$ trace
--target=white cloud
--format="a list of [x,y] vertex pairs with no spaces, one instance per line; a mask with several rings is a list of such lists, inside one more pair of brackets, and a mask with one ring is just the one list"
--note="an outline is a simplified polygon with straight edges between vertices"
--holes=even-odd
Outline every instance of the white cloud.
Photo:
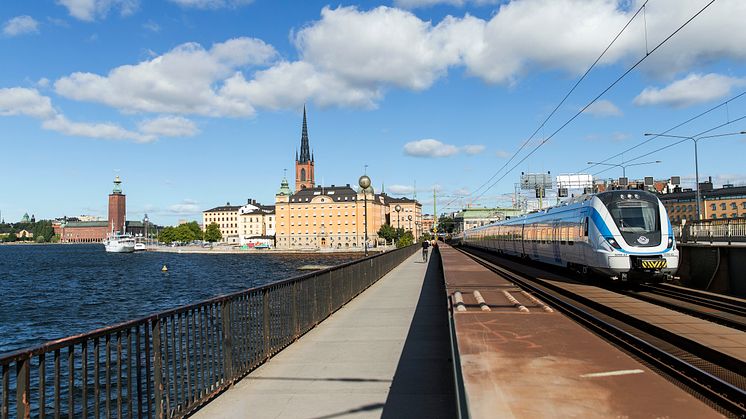
[[35,89],[15,87],[13,88],[0,88],[0,115],[5,116],[23,115],[43,119],[54,117],[56,113],[52,106],[50,98],[42,95]]
[[498,150],[497,152],[496,150],[495,156],[502,159],[506,159],[510,157],[513,154],[509,152],[504,150]]
[[139,130],[144,133],[156,136],[171,137],[183,137],[194,136],[200,132],[195,123],[192,121],[182,117],[174,116],[163,116],[156,118],[142,121],[139,125]]
[[468,2],[478,6],[499,4],[500,0],[394,0],[394,4],[398,7],[409,9],[429,7],[442,4],[460,7],[465,6]]
[[28,116],[36,118],[42,121],[42,128],[58,132],[70,136],[85,137],[97,139],[128,140],[142,143],[155,141],[161,136],[176,137],[191,136],[199,132],[194,123],[184,118],[164,116],[149,120],[142,121],[139,126],[139,131],[128,130],[115,123],[108,122],[100,123],[79,122],[71,121],[61,113],[54,109],[50,98],[42,95],[35,89],[15,87],[0,89],[0,116]]
[[463,147],[463,150],[466,154],[473,155],[481,154],[487,148],[483,145],[467,145]]
[[102,103],[127,112],[148,112],[240,117],[251,116],[255,112],[247,97],[237,94],[232,81],[243,77],[237,72],[242,68],[267,63],[277,55],[275,49],[256,38],[237,38],[213,45],[209,51],[194,43],[183,44],[162,55],[135,65],[124,65],[111,70],[106,76],[90,73],[76,72],[55,82],[56,93],[71,99]]
[[160,32],[161,28],[160,25],[153,21],[148,21],[142,25],[144,29],[146,29],[152,32],[156,33]]
[[189,199],[185,199],[181,203],[170,205],[167,212],[177,215],[190,215],[202,212],[198,202]]
[[611,101],[602,99],[595,102],[583,112],[598,117],[622,116],[622,111]]
[[57,3],[67,8],[70,15],[75,18],[85,21],[94,21],[100,18],[105,18],[112,9],[118,9],[121,16],[128,16],[134,13],[139,8],[139,0],[57,0]]
[[434,139],[421,139],[423,140],[413,141],[405,144],[404,149],[405,154],[416,157],[445,157],[457,154],[459,152],[459,148],[453,145],[446,144]]
[[18,16],[8,20],[3,26],[3,34],[7,36],[17,36],[19,35],[38,32],[38,27],[39,23],[31,17],[26,15]]
[[114,123],[90,123],[72,122],[62,115],[57,115],[56,117],[43,121],[42,128],[59,132],[66,135],[99,139],[126,140],[132,140],[140,143],[155,141],[157,137],[128,130]]
[[413,186],[411,185],[401,185],[395,184],[397,185],[391,185],[387,187],[387,191],[394,194],[403,195],[411,195],[415,190]]
[[746,79],[737,78],[711,73],[706,75],[696,74],[690,74],[683,79],[678,80],[662,88],[647,87],[634,99],[634,103],[639,106],[664,105],[680,108],[716,100],[729,94],[734,87],[746,85]]
[[229,7],[233,8],[251,4],[254,0],[168,0],[183,7],[187,7],[201,9],[216,9]]

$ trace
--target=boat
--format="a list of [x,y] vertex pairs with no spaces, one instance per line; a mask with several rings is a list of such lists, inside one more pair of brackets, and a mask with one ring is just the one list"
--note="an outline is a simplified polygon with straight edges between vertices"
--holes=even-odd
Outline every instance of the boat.
[[135,240],[132,235],[128,234],[111,233],[103,242],[106,252],[115,253],[131,253],[135,251]]
[[134,251],[144,251],[146,250],[146,246],[145,243],[141,242],[136,242],[134,247]]

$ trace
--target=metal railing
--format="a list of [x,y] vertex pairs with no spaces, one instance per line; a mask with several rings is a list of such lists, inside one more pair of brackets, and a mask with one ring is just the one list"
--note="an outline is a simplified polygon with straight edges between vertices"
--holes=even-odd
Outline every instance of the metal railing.
[[162,312],[131,321],[10,353],[0,358],[0,418],[38,416],[69,417],[181,417],[194,411],[297,339],[352,299],[416,251],[417,246],[410,246],[323,270]]
[[746,218],[734,218],[730,219],[718,219],[689,221],[684,224],[678,225],[674,225],[674,234],[679,241],[683,243],[712,242],[746,242]]

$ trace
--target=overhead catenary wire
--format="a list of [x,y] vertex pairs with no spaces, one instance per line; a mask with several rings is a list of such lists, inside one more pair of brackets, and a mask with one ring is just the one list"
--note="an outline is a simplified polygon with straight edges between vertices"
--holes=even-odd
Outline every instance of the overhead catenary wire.
[[[738,99],[746,95],[746,91],[744,91],[739,94],[728,99],[676,125],[660,133],[663,134],[667,134],[724,106],[728,106],[729,103]],[[591,170],[591,169],[625,154],[646,144],[660,137],[660,135],[654,135],[639,144],[632,146],[612,156],[598,162],[590,165],[583,169],[574,173],[577,174],[582,173]],[[598,173],[602,173],[613,168],[607,168]],[[726,120],[730,120],[729,115]],[[621,162],[625,163],[632,160]]]
[[671,39],[679,32],[714,3],[717,0],[711,0],[703,7],[659,43],[652,49],[630,67],[608,86],[604,89],[587,104],[559,127],[554,132],[544,139],[525,156],[513,166],[479,195],[474,199],[478,199],[503,179],[509,173],[530,157],[552,138],[556,135],[571,123],[594,103],[615,86],[643,62]]
[[[518,155],[534,138],[543,128],[581,83],[596,66],[614,44],[644,8],[648,1],[646,0],[616,35],[601,53],[555,107],[550,113],[535,130],[520,146],[506,162],[486,181],[471,193],[469,195],[475,194],[485,186],[489,184],[497,175],[515,159]],[[446,205],[451,205],[452,201]]]

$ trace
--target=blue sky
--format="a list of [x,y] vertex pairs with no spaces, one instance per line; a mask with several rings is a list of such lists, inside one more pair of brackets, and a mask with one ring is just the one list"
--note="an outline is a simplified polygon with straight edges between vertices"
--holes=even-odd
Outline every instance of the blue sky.
[[[441,194],[438,205],[454,211],[461,204],[508,205],[520,172],[589,173],[608,178],[621,176],[621,169],[587,168],[586,162],[603,160],[647,140],[642,133],[664,131],[746,90],[746,33],[741,29],[746,3],[739,0],[718,0],[593,105],[520,164],[515,164],[638,60],[651,49],[709,2],[702,0],[650,0],[607,54],[527,146],[503,171],[499,170],[551,111],[641,5],[642,1],[580,0],[398,0],[381,2],[258,0],[8,0],[0,8],[0,143],[4,159],[0,180],[0,210],[6,221],[17,221],[26,211],[42,219],[83,214],[106,215],[106,197],[118,173],[128,196],[128,219],[140,219],[146,211],[155,222],[169,225],[181,219],[200,219],[200,211],[229,201],[235,205],[249,198],[271,204],[285,169],[292,174],[295,149],[299,146],[303,104],[308,108],[310,143],[315,153],[317,181],[332,184],[355,183],[366,164],[377,191],[384,182],[388,193],[412,195],[415,183],[418,197],[431,213],[433,187]],[[660,164],[628,168],[629,177],[680,175],[693,186],[693,151],[690,141],[637,160],[633,159],[677,140],[660,138],[609,161],[614,163],[662,160]],[[746,182],[742,156],[746,148],[742,135],[702,141],[699,174],[714,177],[717,184]],[[746,115],[746,95],[670,133],[691,136]],[[711,134],[746,131],[746,119],[725,125]],[[477,189],[496,172],[494,187]]]

